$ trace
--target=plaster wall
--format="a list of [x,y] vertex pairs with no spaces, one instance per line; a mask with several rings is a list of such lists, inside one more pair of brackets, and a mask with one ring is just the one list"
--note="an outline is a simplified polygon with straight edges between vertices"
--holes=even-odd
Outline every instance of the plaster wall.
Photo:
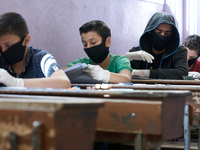
[[94,20],[101,20],[105,22],[111,29],[111,37],[112,43],[110,49],[110,53],[114,54],[118,54],[125,55],[126,52],[134,46],[139,46],[139,39],[142,34],[147,23],[151,16],[155,13],[163,10],[163,4],[154,3],[150,1],[136,0],[64,0],[55,1],[53,0],[6,0],[0,0],[1,3],[0,8],[0,14],[7,12],[15,12],[19,13],[26,19],[29,29],[30,34],[32,37],[30,45],[31,47],[43,49],[51,53],[56,59],[62,68],[67,66],[71,61],[75,60],[80,57],[85,57],[86,55],[83,49],[79,32],[79,27],[83,24],[89,21]]

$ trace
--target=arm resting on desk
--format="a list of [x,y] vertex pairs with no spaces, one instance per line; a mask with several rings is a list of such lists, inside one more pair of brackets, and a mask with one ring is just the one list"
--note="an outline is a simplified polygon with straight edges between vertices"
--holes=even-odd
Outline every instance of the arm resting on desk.
[[109,83],[127,83],[131,82],[131,72],[130,71],[125,69],[125,70],[120,71],[117,75],[117,73],[110,73],[110,78]]
[[71,86],[70,82],[68,78],[62,70],[57,70],[59,71],[55,71],[51,76],[52,77],[45,78],[41,78],[27,79],[23,79],[24,81],[24,87],[31,87],[48,88],[69,88]]

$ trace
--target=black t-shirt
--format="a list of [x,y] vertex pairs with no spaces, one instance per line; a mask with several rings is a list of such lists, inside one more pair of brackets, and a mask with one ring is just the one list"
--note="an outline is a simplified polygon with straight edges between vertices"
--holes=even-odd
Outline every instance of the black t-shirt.
[[150,69],[155,69],[159,68],[159,65],[162,58],[163,53],[159,54],[154,54],[153,55],[152,50],[151,48],[150,52],[154,57],[153,63],[151,64],[150,65]]

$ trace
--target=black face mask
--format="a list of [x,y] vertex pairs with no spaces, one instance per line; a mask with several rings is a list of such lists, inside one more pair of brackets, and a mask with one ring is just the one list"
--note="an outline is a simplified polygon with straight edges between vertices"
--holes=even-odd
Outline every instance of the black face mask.
[[12,65],[23,60],[26,47],[27,46],[22,46],[23,40],[19,42],[8,48],[5,52],[1,52],[1,54],[8,64]]
[[84,49],[86,53],[91,60],[96,63],[102,63],[106,58],[109,53],[109,48],[105,46],[105,41],[102,41],[102,43],[96,46],[95,46],[88,48]]
[[188,65],[189,67],[193,64],[195,63],[198,58],[199,57],[192,59],[188,60]]
[[167,47],[167,45],[169,42],[171,38],[171,36],[164,36],[157,34],[153,29],[150,33],[150,41],[152,45],[152,46],[155,50],[162,51],[163,49]]

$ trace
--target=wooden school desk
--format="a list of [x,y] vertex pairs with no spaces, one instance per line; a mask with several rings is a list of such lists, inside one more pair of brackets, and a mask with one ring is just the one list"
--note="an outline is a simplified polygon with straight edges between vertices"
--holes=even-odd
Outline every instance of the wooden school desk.
[[174,91],[167,90],[163,91],[149,90],[140,90],[124,89],[115,91],[101,90],[75,90],[53,89],[47,89],[27,88],[23,89],[9,88],[1,88],[0,91],[1,94],[39,95],[60,96],[83,99],[98,100],[102,100],[104,103],[104,107],[99,108],[97,121],[96,132],[96,141],[111,142],[135,142],[135,149],[138,150],[142,149],[145,150],[151,148],[159,148],[162,141],[177,138],[182,136],[183,126],[183,121],[185,101],[185,97],[191,95],[191,92],[187,91]]
[[[124,85],[116,84],[104,84],[96,86],[105,89],[109,89],[114,88],[114,89],[121,88],[129,89],[142,90],[184,90],[190,90],[192,93],[192,98],[191,96],[187,97],[186,101],[185,112],[184,133],[185,150],[189,150],[190,148],[190,130],[193,129],[200,129],[200,86],[198,85],[173,85],[174,84],[178,82],[180,83],[182,82],[171,80],[148,80],[147,83],[149,84],[144,84],[146,80],[139,80],[138,82],[140,82],[142,81],[143,84]],[[85,84],[75,84],[72,86],[78,86],[84,89],[85,88],[91,86],[95,86],[93,83],[93,85]],[[200,150],[200,130],[198,130],[198,149]],[[189,84],[195,83],[191,80],[189,81],[183,80],[186,81],[182,83],[186,83]],[[171,86],[169,83],[173,84]]]
[[68,150],[92,150],[95,136],[95,131],[97,115],[98,114],[97,109],[103,106],[103,102],[98,100],[92,101],[94,100],[68,97],[44,96],[15,95],[7,94],[0,94],[0,149],[3,150]]

